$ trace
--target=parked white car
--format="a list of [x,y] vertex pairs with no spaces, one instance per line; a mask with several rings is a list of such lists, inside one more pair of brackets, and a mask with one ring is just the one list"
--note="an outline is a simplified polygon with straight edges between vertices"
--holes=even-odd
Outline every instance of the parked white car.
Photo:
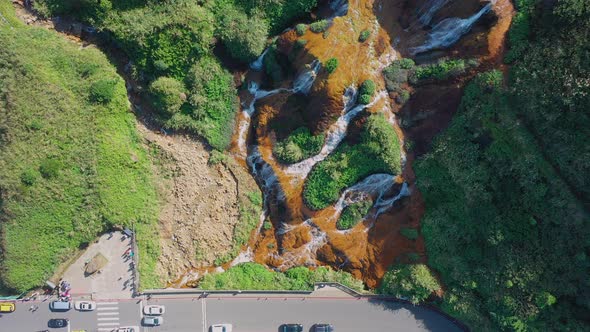
[[96,303],[92,301],[76,301],[74,305],[75,309],[81,311],[93,311],[96,307]]
[[232,328],[232,324],[215,324],[210,326],[210,332],[232,332],[233,326]]
[[146,315],[160,315],[164,314],[165,310],[165,307],[161,305],[148,305],[143,308],[143,313]]

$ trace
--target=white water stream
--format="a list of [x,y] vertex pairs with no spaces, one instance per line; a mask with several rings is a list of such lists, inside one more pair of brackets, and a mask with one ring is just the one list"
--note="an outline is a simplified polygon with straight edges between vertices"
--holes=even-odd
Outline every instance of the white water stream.
[[369,217],[376,218],[392,206],[397,201],[402,198],[411,195],[407,183],[403,183],[397,195],[392,197],[386,197],[387,194],[391,192],[396,184],[394,175],[381,173],[371,175],[344,191],[335,205],[335,212],[331,219],[335,220],[339,217],[341,213],[346,207],[371,197],[374,203],[372,208],[374,212]]
[[418,19],[422,25],[427,26],[430,24],[435,14],[444,6],[452,0],[428,0],[418,11]]
[[428,35],[426,41],[423,45],[410,49],[411,54],[416,54],[426,52],[434,49],[445,48],[450,46],[457,42],[462,36],[469,32],[475,23],[485,14],[490,11],[493,5],[492,1],[479,11],[470,17],[465,19],[457,18],[448,18],[440,22],[434,26]]
[[329,5],[331,10],[333,11],[332,18],[346,16],[348,13],[349,5],[348,0],[331,0]]
[[346,89],[343,97],[344,105],[345,105],[341,115],[333,125],[331,125],[327,132],[325,141],[320,152],[316,155],[295,164],[290,165],[285,168],[285,173],[295,176],[301,179],[306,177],[313,167],[313,166],[322,161],[336,149],[346,135],[347,130],[350,123],[358,114],[366,108],[370,107],[383,98],[387,98],[387,92],[382,91],[377,95],[369,105],[360,104],[356,104],[358,93],[355,87],[351,86]]

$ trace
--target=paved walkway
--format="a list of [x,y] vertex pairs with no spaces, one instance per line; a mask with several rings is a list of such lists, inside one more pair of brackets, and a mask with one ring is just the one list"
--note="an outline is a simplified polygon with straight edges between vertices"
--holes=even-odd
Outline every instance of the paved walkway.
[[[89,293],[93,294],[93,298],[106,299],[114,298],[119,299],[131,298],[133,293],[133,284],[131,263],[131,259],[125,258],[123,254],[131,245],[131,241],[129,237],[123,238],[122,232],[114,232],[109,234],[105,234],[99,238],[98,242],[91,244],[81,257],[66,270],[62,278],[71,284],[73,294],[85,294]],[[102,270],[100,274],[96,273],[87,277],[84,270],[86,262],[91,260],[97,253],[101,253],[109,261]]]

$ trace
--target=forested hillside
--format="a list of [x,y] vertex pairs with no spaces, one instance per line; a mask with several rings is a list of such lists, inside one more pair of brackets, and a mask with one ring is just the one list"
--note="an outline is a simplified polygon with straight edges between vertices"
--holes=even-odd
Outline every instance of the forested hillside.
[[159,248],[153,246],[153,224],[157,219],[156,193],[152,181],[150,163],[135,130],[134,115],[130,112],[124,82],[103,54],[94,47],[81,48],[51,31],[25,26],[15,17],[11,2],[2,0],[0,5],[0,135],[0,215],[2,242],[0,263],[2,282],[13,291],[22,292],[43,284],[53,273],[58,264],[71,257],[79,247],[83,247],[113,225],[136,227],[140,243],[140,253],[146,257],[140,266],[149,285]]
[[446,311],[464,321],[475,331],[492,330],[535,331],[580,331],[589,329],[590,309],[590,220],[589,215],[590,139],[590,4],[586,1],[564,0],[556,1],[520,0],[516,2],[519,11],[512,26],[507,60],[511,65],[507,79],[498,71],[483,73],[473,80],[465,90],[461,105],[449,128],[435,140],[433,150],[416,163],[417,183],[425,198],[426,210],[422,225],[431,267],[438,271],[446,290],[441,306]]
[[200,134],[214,149],[223,150],[228,147],[234,126],[235,113],[238,109],[237,96],[231,74],[219,62],[213,52],[216,44],[222,49],[222,53],[230,56],[234,64],[246,68],[248,63],[257,58],[265,49],[268,36],[278,33],[294,21],[303,17],[317,4],[317,0],[288,1],[224,0],[195,1],[191,0],[169,1],[146,0],[100,1],[39,0],[34,3],[35,8],[40,14],[48,17],[66,15],[95,26],[117,47],[124,51],[131,61],[131,71],[135,79],[146,85],[151,84],[150,92],[158,107],[160,124],[173,129],[185,129]]

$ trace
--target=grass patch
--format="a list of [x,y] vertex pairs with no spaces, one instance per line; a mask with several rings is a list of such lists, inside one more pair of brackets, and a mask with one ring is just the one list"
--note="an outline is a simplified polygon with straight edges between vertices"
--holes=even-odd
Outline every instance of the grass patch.
[[368,119],[361,136],[361,143],[354,145],[342,144],[327,158],[314,167],[306,180],[303,194],[306,205],[315,210],[322,209],[337,201],[342,191],[346,188],[356,183],[369,175],[377,173],[399,173],[401,169],[401,156],[399,140],[393,128],[382,114],[373,114]]
[[364,287],[362,281],[355,279],[351,274],[341,271],[335,271],[327,267],[320,267],[314,270],[309,269],[305,267],[298,267],[290,269],[284,272],[275,272],[266,268],[265,266],[255,263],[245,263],[233,267],[222,273],[212,274],[205,275],[199,284],[199,288],[206,290],[307,290],[312,291],[315,282],[338,282],[358,291],[363,291]]
[[[153,228],[157,220],[157,204],[149,160],[135,131],[135,120],[129,109],[124,82],[103,54],[91,47],[83,49],[65,40],[53,32],[13,23],[12,28],[0,23],[0,87],[0,127],[3,133],[0,145],[0,186],[3,192],[2,211],[2,281],[6,287],[21,292],[40,285],[53,273],[54,269],[83,243],[91,242],[99,234],[113,225],[136,226],[140,249],[142,277],[154,272],[146,266],[157,260],[159,247],[149,248],[145,231]],[[111,82],[113,95],[96,103],[91,87],[104,80]],[[12,8],[1,1],[0,12],[4,17],[13,17]]]
[[283,163],[290,164],[296,163],[315,155],[320,152],[325,140],[325,134],[312,135],[308,128],[304,127],[301,127],[297,129],[290,135],[286,139],[276,143],[273,149],[273,153],[278,160]]
[[327,20],[321,20],[319,21],[318,21],[311,23],[309,27],[312,32],[317,33],[322,33],[327,31],[330,26],[330,22]]
[[336,225],[337,229],[342,230],[347,230],[352,228],[365,217],[371,208],[373,204],[372,200],[366,199],[355,203],[346,207],[342,212],[338,221]]

